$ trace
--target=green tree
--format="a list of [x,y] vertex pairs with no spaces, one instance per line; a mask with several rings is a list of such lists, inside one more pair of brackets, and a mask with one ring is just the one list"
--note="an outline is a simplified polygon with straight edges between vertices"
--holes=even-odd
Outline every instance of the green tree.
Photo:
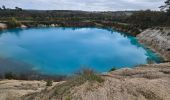
[[169,16],[170,14],[170,0],[166,0],[165,3],[166,4],[160,7],[162,11],[163,10],[166,10]]
[[3,10],[6,10],[6,8],[4,4],[2,7]]
[[16,7],[15,6],[15,10],[18,11],[22,11],[22,8]]

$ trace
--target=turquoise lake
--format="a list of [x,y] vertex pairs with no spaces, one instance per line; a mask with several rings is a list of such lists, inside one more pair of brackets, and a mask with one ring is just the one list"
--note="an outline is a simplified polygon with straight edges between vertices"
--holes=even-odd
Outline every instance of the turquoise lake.
[[104,72],[109,71],[112,67],[119,68],[123,68],[124,66],[129,67],[133,67],[140,64],[146,64],[150,59],[154,62],[159,63],[160,57],[154,53],[150,50],[146,49],[140,44],[137,41],[135,37],[129,36],[117,31],[104,29],[94,28],[31,28],[27,29],[13,29],[0,32],[0,59],[7,59],[10,61],[15,61],[17,62],[32,65],[28,68],[23,68],[24,67],[17,68],[17,65],[13,65],[11,69],[9,64],[0,65],[0,70],[6,71],[16,71],[22,69],[22,68],[26,71],[29,69],[38,71],[43,74],[70,75],[83,68],[89,68],[94,70],[98,72]]

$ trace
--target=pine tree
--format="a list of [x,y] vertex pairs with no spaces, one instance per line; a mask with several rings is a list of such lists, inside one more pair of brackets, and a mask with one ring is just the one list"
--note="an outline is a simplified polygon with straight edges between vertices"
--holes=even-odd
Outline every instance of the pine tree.
[[166,0],[165,3],[166,4],[160,7],[162,11],[163,10],[166,10],[169,16],[170,14],[170,0]]

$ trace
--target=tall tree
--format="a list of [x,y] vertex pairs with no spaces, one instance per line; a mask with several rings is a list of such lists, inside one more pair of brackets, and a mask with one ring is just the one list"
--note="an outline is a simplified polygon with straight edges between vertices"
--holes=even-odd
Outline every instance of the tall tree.
[[15,10],[20,11],[22,11],[22,8],[16,7],[15,6]]
[[166,4],[160,7],[162,11],[163,10],[166,10],[169,16],[170,14],[170,0],[166,0],[165,3]]
[[6,9],[5,5],[2,6],[3,10],[7,10]]

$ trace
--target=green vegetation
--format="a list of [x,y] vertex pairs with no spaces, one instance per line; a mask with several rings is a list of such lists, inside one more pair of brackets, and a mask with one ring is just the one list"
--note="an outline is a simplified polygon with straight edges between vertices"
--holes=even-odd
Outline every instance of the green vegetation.
[[170,14],[170,0],[166,0],[165,3],[166,4],[160,7],[162,9],[160,10],[165,10],[169,16]]
[[100,76],[101,75],[97,75],[93,70],[86,68],[84,69],[83,69],[77,73],[76,74],[75,79],[79,79],[78,80],[83,82],[88,81],[96,81],[100,83],[104,81],[103,80]]
[[[137,11],[126,11],[108,12],[95,12],[77,11],[73,11],[61,10],[63,11],[57,10],[45,10],[47,11],[41,10],[24,10],[18,7],[16,7],[16,9],[4,8],[0,9],[0,23],[1,21],[4,23],[8,23],[11,18],[13,17],[23,24],[27,26],[28,27],[37,27],[45,25],[46,26],[51,26],[52,24],[57,26],[66,27],[96,27],[113,28],[117,30],[129,33],[133,33],[130,35],[135,35],[140,33],[140,31],[135,27],[132,26],[134,25],[124,24],[124,23],[130,15],[131,15]],[[20,25],[13,24],[11,25],[10,23],[10,27],[17,27]],[[15,21],[14,21],[12,22],[17,22]]]
[[113,67],[114,68],[110,69],[110,71],[109,72],[117,70],[117,69]]
[[13,18],[11,18],[7,23],[9,28],[11,28],[20,27],[21,25],[21,24],[17,19]]
[[13,9],[7,8],[3,5],[1,9],[0,7],[0,23],[1,21],[4,23],[8,23],[10,28],[16,27],[20,27],[21,23],[29,27],[35,27],[43,25],[49,26],[53,24],[53,25],[65,27],[96,27],[113,28],[119,31],[122,31],[130,34],[135,36],[141,32],[143,30],[147,28],[158,27],[169,27],[170,25],[170,16],[169,18],[170,12],[170,0],[166,0],[165,5],[164,5],[160,7],[162,11],[153,11],[149,10],[143,11],[127,11],[107,12],[94,12],[78,11],[58,10],[23,10],[22,8],[16,7]]
[[[0,73],[0,79],[9,79],[24,80],[46,80],[46,86],[52,86],[54,80],[56,82],[65,80],[69,77],[65,76],[56,75],[54,76],[47,75],[42,75],[37,73],[31,72],[33,73],[24,73],[26,74],[21,73],[19,74],[11,72],[7,72],[1,75]],[[93,82],[97,82],[102,83],[104,81],[101,76],[97,74],[93,71],[89,69],[85,69],[81,71],[75,75],[74,75],[70,77],[69,82],[72,82],[78,85],[78,84],[82,84],[86,82],[87,81]]]
[[133,15],[128,18],[126,23],[132,24],[133,26],[143,30],[144,29],[153,27],[164,26],[169,26],[170,24],[168,21],[167,23],[168,17],[165,12],[153,11],[148,10],[146,11],[142,11],[134,13]]
[[8,79],[12,80],[10,79],[14,80],[12,79],[17,80],[48,80],[46,81],[49,86],[50,86],[50,84],[54,83],[50,81],[52,81],[52,80],[56,82],[62,81],[66,79],[66,76],[56,75],[43,75],[35,72],[21,73],[7,72],[3,73],[0,74],[0,79]]
[[52,86],[53,85],[53,81],[51,80],[47,80],[46,82],[46,86]]
[[99,75],[97,75],[94,71],[87,69],[85,69],[81,71],[75,76],[74,76],[70,79],[64,83],[55,87],[55,96],[56,94],[58,98],[59,97],[63,95],[65,95],[70,98],[71,97],[67,94],[69,94],[71,89],[76,86],[79,86],[85,83],[85,82],[89,82],[91,83],[96,82],[100,83],[104,82],[104,79]]
[[154,27],[170,27],[170,16],[169,18],[170,14],[170,0],[166,0],[165,3],[166,4],[160,7],[161,9],[161,11],[154,11],[148,10],[144,11],[140,11],[133,14],[129,17],[127,19],[126,23],[129,23],[135,26],[136,27],[141,28],[139,29],[144,29]]
[[5,79],[16,79],[16,75],[11,72],[7,73],[5,73]]

